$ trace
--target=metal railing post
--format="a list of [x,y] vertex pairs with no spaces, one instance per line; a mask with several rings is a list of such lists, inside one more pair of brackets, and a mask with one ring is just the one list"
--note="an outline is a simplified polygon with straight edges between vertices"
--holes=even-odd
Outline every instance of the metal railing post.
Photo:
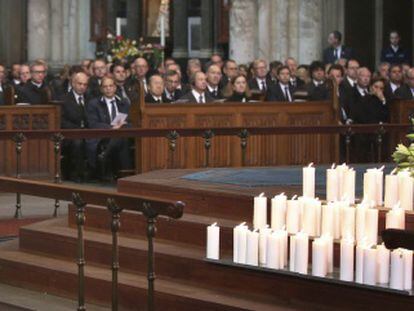
[[174,131],[170,131],[167,135],[169,150],[170,158],[169,156],[170,160],[169,168],[174,168],[174,157],[176,149],[177,144],[177,140],[179,137],[179,135],[177,131],[173,130]]
[[211,142],[213,137],[214,137],[214,132],[210,130],[206,130],[203,134],[202,136],[204,140],[205,157],[205,161],[204,166],[207,167],[209,166],[209,158],[211,146]]
[[[21,178],[21,162],[22,144],[26,139],[26,138],[23,133],[18,133],[13,136],[12,140],[13,140],[15,144],[16,158],[16,178]],[[21,205],[21,195],[20,193],[16,193],[16,206],[15,204],[16,209],[15,211],[14,218],[18,219],[22,218]]]
[[246,164],[246,155],[247,143],[249,135],[249,132],[246,130],[248,129],[242,129],[238,135],[241,141],[240,143],[241,143],[242,161],[242,166],[245,166]]
[[[61,145],[64,138],[62,134],[58,133],[55,133],[57,134],[52,135],[51,139],[54,144],[54,152],[55,156],[54,171],[55,174],[54,178],[54,182],[57,184],[61,183],[60,159],[60,157]],[[58,210],[60,206],[60,202],[56,198],[54,206],[53,218],[58,216]]]

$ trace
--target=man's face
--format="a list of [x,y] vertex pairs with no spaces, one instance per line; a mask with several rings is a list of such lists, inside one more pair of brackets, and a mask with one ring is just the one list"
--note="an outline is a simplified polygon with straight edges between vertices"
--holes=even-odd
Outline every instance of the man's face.
[[147,61],[146,60],[142,58],[139,58],[134,61],[135,66],[134,66],[136,74],[139,79],[144,79],[149,70]]
[[125,81],[127,76],[125,68],[122,66],[116,66],[113,71],[113,76],[117,84],[123,84]]
[[175,75],[174,75],[166,77],[165,86],[168,92],[172,93],[175,92],[175,91],[180,84],[180,82],[179,75],[177,74]]
[[93,67],[93,71],[95,76],[100,79],[104,77],[105,76],[107,72],[107,68],[105,63],[103,61],[97,60],[94,63]]
[[177,64],[173,63],[175,64],[171,64],[166,67],[168,71],[169,70],[174,71],[178,73],[180,81],[182,76],[182,75],[180,67]]
[[77,94],[82,95],[86,92],[88,85],[88,76],[84,73],[78,73],[73,76],[71,83],[72,87]]
[[236,63],[232,62],[227,62],[226,65],[223,70],[225,75],[230,79],[234,77],[238,74],[238,68]]
[[103,80],[101,86],[101,91],[104,96],[108,98],[112,98],[115,96],[116,88],[115,82],[111,79],[110,79],[107,78]]
[[371,74],[369,70],[365,68],[363,68],[358,71],[357,82],[359,86],[363,88],[367,88],[369,86],[371,78]]
[[325,77],[325,71],[321,68],[316,68],[312,73],[312,78],[317,81],[323,81]]
[[293,59],[287,59],[286,62],[286,64],[289,68],[290,72],[292,76],[295,76],[297,69],[297,62]]
[[15,79],[19,79],[20,65],[21,64],[13,64],[11,70],[11,74],[14,80]]
[[88,71],[88,69],[91,61],[89,60],[83,60],[81,64],[82,68],[86,74]]
[[346,73],[347,75],[350,79],[355,80],[357,79],[357,74],[359,67],[359,63],[356,61],[349,61],[348,64],[348,68],[346,69]]
[[390,80],[394,83],[400,84],[402,81],[402,77],[403,77],[401,68],[397,66],[393,66],[395,67],[392,67],[389,74],[390,76]]
[[1,65],[0,66],[0,83],[4,82],[6,74],[5,72],[6,70],[4,69],[6,68]]
[[216,65],[211,65],[208,70],[207,73],[207,81],[210,86],[214,87],[218,86],[219,83],[221,79],[222,75],[220,68]]
[[197,64],[192,64],[188,66],[187,70],[188,76],[191,76],[197,72],[200,72],[201,71],[201,67]]
[[332,69],[330,72],[330,77],[335,80],[337,85],[338,85],[342,82],[343,78],[342,73],[340,70],[336,69]]
[[391,45],[398,46],[400,41],[400,37],[399,37],[398,33],[394,32],[390,34],[390,41]]
[[32,81],[38,84],[42,84],[45,78],[46,74],[46,70],[44,65],[36,65],[32,67],[31,72],[31,77]]
[[407,73],[406,81],[407,83],[410,88],[414,89],[414,69],[410,69]]
[[254,68],[254,70],[255,76],[261,79],[264,79],[266,76],[267,72],[267,68],[265,63],[263,62],[259,62]]
[[163,79],[159,76],[152,76],[149,83],[149,90],[151,94],[158,97],[162,96],[162,94],[164,90],[164,83]]
[[391,67],[387,64],[382,64],[384,65],[381,65],[379,69],[379,73],[380,77],[381,77],[387,80],[389,79],[389,67]]
[[288,84],[290,80],[290,73],[289,69],[285,68],[280,70],[278,76],[278,80],[283,84]]
[[220,70],[221,69],[223,65],[223,61],[221,57],[222,56],[217,55],[213,55],[211,58],[211,62],[215,65],[219,66]]
[[31,75],[29,66],[23,65],[25,66],[21,66],[19,76],[22,83],[26,83],[27,81],[31,79]]
[[328,35],[328,44],[333,47],[336,47],[338,44],[339,43],[337,39],[334,35],[333,33],[332,33]]
[[201,93],[205,91],[207,86],[206,75],[200,71],[199,73],[198,71],[195,77],[195,89],[199,92]]

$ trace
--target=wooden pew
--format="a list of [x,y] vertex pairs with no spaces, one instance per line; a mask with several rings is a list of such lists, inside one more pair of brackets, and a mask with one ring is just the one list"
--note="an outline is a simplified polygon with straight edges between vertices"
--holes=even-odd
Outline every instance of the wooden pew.
[[[404,100],[399,100],[391,103],[390,116],[390,123],[399,123],[406,124],[411,123],[410,118],[414,117],[414,101]],[[402,131],[400,132],[395,132],[390,135],[390,150],[393,151],[397,145],[397,144],[402,143],[407,144],[408,140],[406,137],[407,132]]]

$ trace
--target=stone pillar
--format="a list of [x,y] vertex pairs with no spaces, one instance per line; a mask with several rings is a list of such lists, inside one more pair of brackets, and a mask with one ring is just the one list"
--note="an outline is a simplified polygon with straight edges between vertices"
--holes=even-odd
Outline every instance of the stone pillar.
[[380,62],[381,56],[381,51],[383,47],[383,16],[383,0],[375,0],[375,52],[375,63],[377,66]]
[[49,6],[49,0],[29,0],[28,3],[28,60],[32,61],[38,58],[49,59],[49,33],[50,29],[49,20],[50,13]]
[[233,0],[230,12],[230,33],[229,52],[230,58],[234,59],[239,63],[247,63],[252,61],[256,56],[256,52],[258,47],[256,43],[257,33],[257,6],[255,0]]
[[200,58],[209,58],[213,51],[213,41],[214,29],[213,25],[214,9],[213,5],[214,5],[213,1],[201,1],[201,41]]
[[340,31],[343,35],[343,43],[345,43],[345,35],[346,37],[345,28],[345,7],[344,0],[334,0],[336,1],[328,0],[323,0],[322,5],[322,45],[324,48],[327,44],[327,38],[330,33],[335,30]]
[[127,28],[126,26],[127,33],[127,37],[129,38],[138,40],[139,38],[139,30],[141,29],[140,22],[140,18],[143,14],[141,10],[141,7],[140,2],[142,1],[132,0],[127,0]]
[[188,38],[187,19],[187,0],[174,0],[172,2],[174,14],[174,22],[173,20],[174,25],[173,29],[174,33],[174,44],[172,57],[176,58],[184,58],[188,57],[187,36]]

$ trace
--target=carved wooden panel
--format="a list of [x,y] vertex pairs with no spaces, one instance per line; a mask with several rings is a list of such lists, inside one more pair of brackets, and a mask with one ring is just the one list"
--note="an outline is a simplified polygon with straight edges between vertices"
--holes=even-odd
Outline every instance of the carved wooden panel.
[[5,130],[6,128],[6,115],[0,115],[0,130]]
[[30,115],[28,114],[16,114],[12,116],[12,129],[15,130],[28,130],[30,125]]
[[46,114],[33,114],[32,121],[32,129],[37,130],[43,130],[48,128],[49,126],[49,116]]

